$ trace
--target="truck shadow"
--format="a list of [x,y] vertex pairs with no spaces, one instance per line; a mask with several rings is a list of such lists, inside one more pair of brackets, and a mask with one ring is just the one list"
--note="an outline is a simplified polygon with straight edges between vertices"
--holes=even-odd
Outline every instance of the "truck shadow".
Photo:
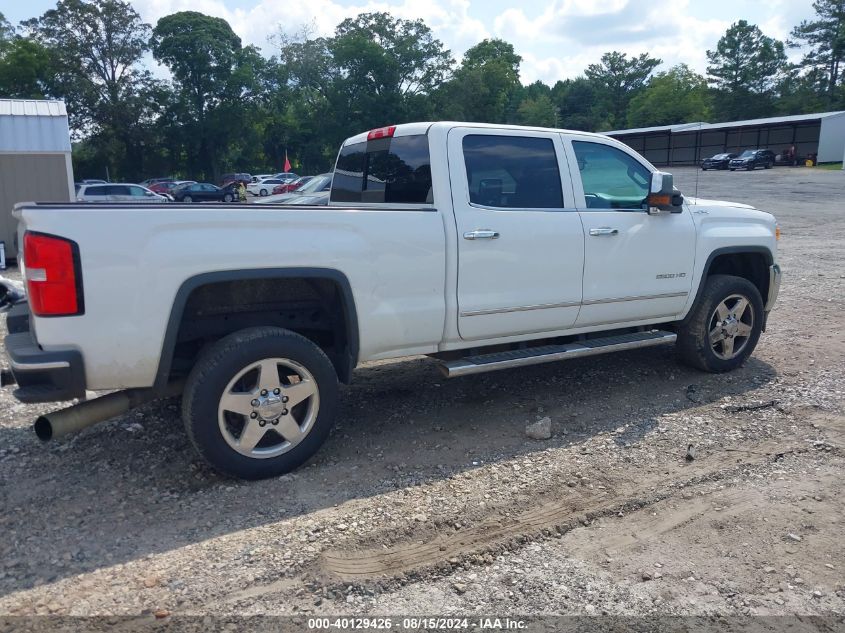
[[[660,416],[680,413],[729,395],[741,395],[763,386],[776,376],[773,366],[753,358],[733,374],[706,375],[676,364],[671,348],[655,348],[456,379],[443,380],[430,359],[367,365],[357,371],[354,384],[344,389],[342,414],[329,441],[309,464],[290,476],[258,482],[238,482],[218,476],[197,458],[182,428],[178,401],[159,402],[88,430],[71,439],[41,446],[28,426],[0,429],[0,447],[20,447],[0,455],[0,528],[5,536],[0,543],[0,596],[236,532],[409,486],[442,479],[479,466],[579,442],[624,426],[626,430],[612,437],[623,450],[654,431]],[[525,437],[525,423],[548,415],[553,421],[553,437],[546,442]],[[672,447],[680,456],[687,447]]]

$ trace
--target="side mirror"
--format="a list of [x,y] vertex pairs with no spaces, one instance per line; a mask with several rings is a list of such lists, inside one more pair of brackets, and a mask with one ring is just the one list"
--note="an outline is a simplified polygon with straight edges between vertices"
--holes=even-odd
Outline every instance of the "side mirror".
[[652,174],[650,190],[647,200],[648,211],[649,215],[658,215],[662,213],[682,213],[683,197],[679,191],[674,188],[672,174],[658,171]]

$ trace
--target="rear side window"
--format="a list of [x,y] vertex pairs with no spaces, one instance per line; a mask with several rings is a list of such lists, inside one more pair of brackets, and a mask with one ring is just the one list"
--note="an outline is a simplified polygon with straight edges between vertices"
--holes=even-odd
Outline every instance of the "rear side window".
[[83,196],[103,196],[107,195],[104,186],[86,186],[83,192]]
[[428,139],[425,134],[397,137],[384,137],[343,147],[338,158],[331,190],[331,202],[363,203],[424,204],[432,202],[432,185]]
[[563,208],[562,189],[558,163],[553,141],[548,138],[484,135],[468,135],[463,138],[463,152],[471,203],[488,207],[522,209]]

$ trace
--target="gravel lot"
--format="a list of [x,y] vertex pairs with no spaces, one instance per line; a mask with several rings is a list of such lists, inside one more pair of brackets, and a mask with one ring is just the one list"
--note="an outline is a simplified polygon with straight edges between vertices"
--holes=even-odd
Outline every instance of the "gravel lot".
[[[671,348],[659,348],[445,381],[428,358],[363,366],[345,392],[341,421],[318,456],[297,474],[246,484],[221,478],[196,459],[183,430],[176,401],[157,403],[57,443],[40,445],[29,427],[36,415],[56,406],[23,406],[5,392],[0,400],[0,615],[31,614],[102,615],[281,614],[845,614],[843,526],[845,326],[845,172],[782,168],[745,174],[675,169],[678,188],[705,197],[746,202],[777,214],[783,231],[780,257],[785,276],[779,302],[754,357],[731,375],[705,375],[676,364]],[[525,436],[525,424],[551,417],[553,438],[541,442]],[[684,459],[693,444],[695,460]]]

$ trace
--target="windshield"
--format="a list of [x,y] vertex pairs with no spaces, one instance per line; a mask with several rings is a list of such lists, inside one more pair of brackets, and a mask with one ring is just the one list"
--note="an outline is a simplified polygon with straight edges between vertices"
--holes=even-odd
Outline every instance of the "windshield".
[[718,154],[714,156],[713,155],[713,159],[723,159],[728,158],[731,156],[728,154],[724,153],[722,154]]
[[738,157],[741,158],[748,158],[753,157],[755,152],[751,150],[746,150]]
[[327,184],[331,182],[332,174],[323,174],[315,177],[297,190],[297,193],[311,193],[319,191]]

